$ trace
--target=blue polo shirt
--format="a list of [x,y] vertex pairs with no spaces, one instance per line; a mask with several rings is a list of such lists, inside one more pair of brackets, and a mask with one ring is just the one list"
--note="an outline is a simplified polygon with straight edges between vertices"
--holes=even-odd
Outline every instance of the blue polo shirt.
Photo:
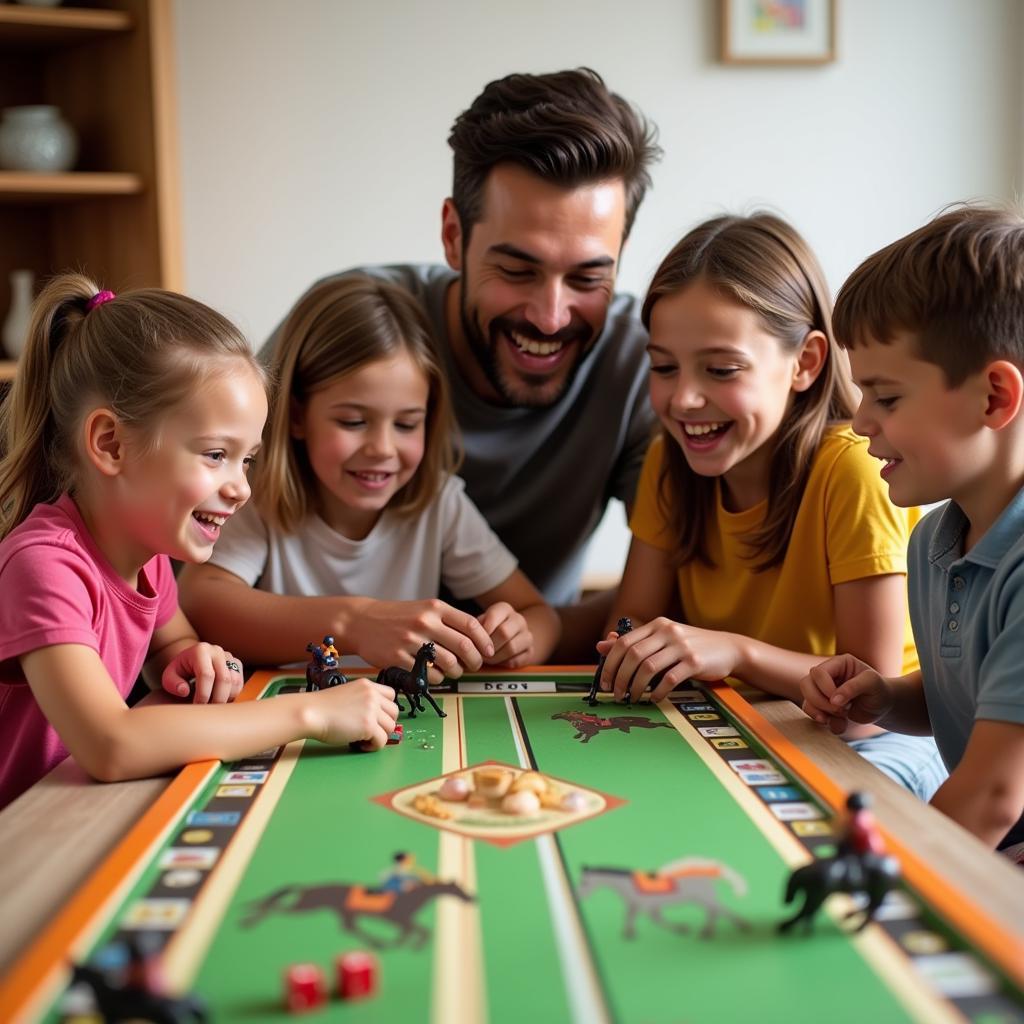
[[[911,536],[908,555],[908,582],[911,622],[921,665],[927,709],[939,751],[950,772],[960,763],[976,719],[1024,724],[1024,492],[1023,488],[969,553],[962,554],[969,523],[961,508],[953,501],[923,517]],[[1024,840],[1024,815],[1000,844],[1001,848]]]

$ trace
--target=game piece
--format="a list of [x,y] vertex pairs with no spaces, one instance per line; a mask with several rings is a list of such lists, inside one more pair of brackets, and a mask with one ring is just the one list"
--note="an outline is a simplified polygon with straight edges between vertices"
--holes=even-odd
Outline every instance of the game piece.
[[398,695],[405,695],[409,701],[409,718],[415,718],[417,711],[423,712],[422,697],[428,701],[439,717],[447,717],[446,713],[442,711],[428,691],[427,667],[435,663],[436,649],[433,642],[428,641],[418,649],[412,671],[396,666],[391,666],[381,670],[377,677],[376,682],[392,687],[396,693],[396,698],[400,711],[404,710]]
[[288,1010],[293,1013],[304,1012],[318,1007],[326,1002],[327,996],[324,974],[320,967],[314,964],[305,963],[292,966],[285,973],[285,999]]
[[[189,994],[174,997],[162,989],[162,972],[159,967],[157,954],[144,953],[137,944],[129,943],[129,961],[123,982],[112,980],[108,973],[90,965],[72,965],[71,974],[72,984],[84,986],[92,992],[94,1003],[104,1023],[133,1020],[158,1021],[192,1021],[201,1024],[209,1019],[206,1004],[199,997]],[[159,989],[150,986],[161,985]]]
[[839,833],[837,845],[839,854],[849,854],[860,855],[871,853],[881,855],[886,853],[885,846],[873,815],[870,809],[871,801],[869,794],[854,791],[848,797],[846,803],[847,815],[845,821],[836,829]]
[[387,745],[398,745],[403,739],[404,728],[402,724],[398,723],[393,731],[388,735]]
[[322,644],[316,644],[311,642],[306,645],[306,651],[313,655],[306,668],[306,693],[335,686],[346,684],[347,678],[340,672],[338,654],[331,636],[325,636]]
[[836,856],[815,860],[793,871],[789,877],[783,901],[788,904],[802,893],[805,900],[797,913],[779,924],[778,931],[785,933],[802,920],[805,934],[811,933],[815,915],[828,896],[836,892],[865,895],[868,902],[864,908],[856,908],[844,916],[847,920],[859,914],[863,915],[854,932],[860,931],[871,921],[886,895],[897,883],[901,874],[898,860],[886,853],[880,833],[869,809],[870,801],[866,794],[853,792],[846,801],[847,816],[835,827],[839,833]]
[[[584,699],[590,706],[594,706],[598,703],[597,694],[599,687],[601,675],[605,662],[605,658],[603,655],[598,662],[590,689],[587,695]],[[618,620],[615,632],[620,637],[631,631],[633,627],[630,617],[623,617]]]
[[336,961],[337,984],[338,994],[342,999],[352,1000],[370,997],[376,994],[378,979],[378,963],[376,957],[366,952],[349,952],[338,957]]

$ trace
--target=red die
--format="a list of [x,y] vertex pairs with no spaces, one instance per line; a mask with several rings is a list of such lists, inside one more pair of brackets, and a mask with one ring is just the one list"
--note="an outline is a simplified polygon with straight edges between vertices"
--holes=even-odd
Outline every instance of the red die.
[[367,997],[376,994],[378,968],[377,959],[372,954],[364,952],[351,952],[337,956],[336,963],[338,994],[342,999],[357,999]]
[[387,742],[388,745],[395,745],[401,742],[403,738],[404,727],[401,723],[395,725],[395,730],[389,734]]
[[327,994],[324,972],[316,964],[300,964],[290,967],[285,973],[285,997],[288,1010],[294,1013],[314,1009],[326,1002]]

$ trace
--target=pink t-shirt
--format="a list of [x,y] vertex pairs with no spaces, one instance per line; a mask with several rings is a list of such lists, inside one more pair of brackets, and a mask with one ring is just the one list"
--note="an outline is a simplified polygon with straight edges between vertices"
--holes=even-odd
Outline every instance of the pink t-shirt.
[[0,544],[0,809],[69,755],[66,748],[41,711],[20,668],[18,657],[39,648],[60,644],[82,644],[97,651],[122,697],[128,696],[145,662],[154,630],[170,621],[177,608],[177,589],[168,558],[162,555],[149,560],[140,572],[137,592],[120,579],[91,537],[73,500],[65,494],[54,504],[39,504]]

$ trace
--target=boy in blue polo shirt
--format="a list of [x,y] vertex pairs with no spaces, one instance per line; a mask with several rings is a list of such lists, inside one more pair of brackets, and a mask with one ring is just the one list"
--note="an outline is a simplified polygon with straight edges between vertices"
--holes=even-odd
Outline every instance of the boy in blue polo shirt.
[[887,679],[850,655],[834,657],[816,668],[801,682],[805,713],[839,733],[851,722],[876,722],[888,729],[916,734],[933,733],[950,774],[930,802],[984,841],[1024,864],[1024,218],[1007,211],[969,207],[952,210],[865,260],[841,289],[833,313],[836,335],[849,351],[853,377],[863,393],[853,428],[870,439],[869,452],[883,461],[882,473],[894,504],[908,506],[951,500],[921,520],[910,539],[908,579],[910,611],[921,670],[906,676]]

